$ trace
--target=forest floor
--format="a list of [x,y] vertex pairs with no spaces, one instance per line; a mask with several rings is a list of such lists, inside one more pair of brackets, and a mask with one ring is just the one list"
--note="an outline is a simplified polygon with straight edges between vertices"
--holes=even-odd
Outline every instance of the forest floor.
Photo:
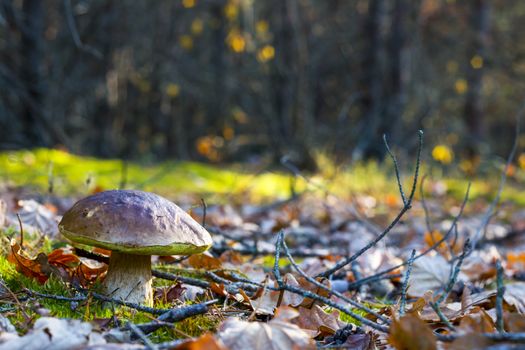
[[[289,348],[400,349],[514,349],[525,345],[525,198],[522,185],[525,174],[518,166],[504,167],[504,162],[486,162],[484,175],[467,182],[466,176],[433,163],[425,157],[400,160],[400,182],[390,159],[383,164],[359,164],[343,169],[322,158],[320,174],[304,175],[288,163],[280,173],[256,166],[215,167],[197,163],[177,162],[149,165],[75,156],[62,151],[41,149],[0,154],[2,183],[0,207],[1,248],[0,257],[0,349],[238,349]],[[58,233],[57,225],[63,213],[82,197],[115,187],[153,191],[173,200],[207,228],[215,241],[208,253],[186,257],[153,257],[154,307],[132,304],[99,294],[99,285],[107,270],[108,252],[75,247]]]

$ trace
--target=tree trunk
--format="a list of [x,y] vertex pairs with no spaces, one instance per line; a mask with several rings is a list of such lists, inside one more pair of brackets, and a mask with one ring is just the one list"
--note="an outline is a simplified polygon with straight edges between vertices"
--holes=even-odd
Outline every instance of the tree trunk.
[[27,140],[30,145],[42,146],[47,145],[49,141],[43,130],[39,116],[43,111],[43,94],[41,69],[43,42],[43,34],[44,22],[43,9],[44,3],[40,0],[24,0],[22,7],[22,28],[20,28],[21,40],[21,53],[22,63],[20,67],[20,76],[24,86],[27,97],[27,101],[23,105],[23,109],[21,114],[23,125],[23,131]]
[[476,0],[471,2],[472,9],[471,18],[471,25],[474,32],[474,36],[468,58],[470,62],[467,74],[467,83],[468,89],[466,97],[464,115],[465,124],[468,130],[467,147],[468,156],[473,157],[480,153],[480,146],[483,140],[485,133],[484,108],[482,98],[482,94],[484,67],[487,58],[488,40],[490,25],[490,0]]
[[365,34],[368,39],[368,45],[363,63],[363,68],[365,73],[363,105],[364,109],[364,117],[362,122],[360,135],[357,146],[353,153],[353,159],[374,158],[383,158],[385,151],[381,139],[380,130],[383,107],[383,65],[381,59],[384,49],[384,41],[381,34],[381,28],[383,24],[384,0],[371,0],[369,4],[368,16],[365,26]]

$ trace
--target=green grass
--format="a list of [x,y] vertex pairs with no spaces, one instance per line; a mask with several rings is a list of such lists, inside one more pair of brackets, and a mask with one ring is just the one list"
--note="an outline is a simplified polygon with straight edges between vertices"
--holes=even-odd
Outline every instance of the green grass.
[[[199,198],[205,198],[208,203],[246,203],[269,202],[277,199],[288,198],[291,192],[291,175],[285,172],[263,171],[236,164],[218,166],[194,162],[167,161],[155,164],[134,162],[127,163],[126,188],[137,189],[156,192],[172,199],[191,194],[197,203]],[[122,181],[123,162],[115,159],[100,159],[75,155],[63,151],[50,149],[36,149],[0,153],[0,176],[5,182],[18,186],[29,186],[40,192],[47,192],[51,184],[55,195],[76,195],[80,196],[92,193],[95,189],[102,190],[119,188]],[[369,194],[376,197],[379,203],[383,202],[388,195],[397,195],[397,191],[392,164],[388,159],[383,165],[376,162],[356,163],[349,165],[338,165],[324,154],[317,154],[320,173],[308,175],[309,182],[299,177],[295,182],[295,189],[298,193],[307,189],[323,195],[328,191],[345,199],[357,194]],[[423,162],[420,174],[431,173],[433,179],[443,179],[448,189],[448,194],[458,201],[462,199],[468,182],[467,177],[451,166],[443,168],[431,162]],[[496,164],[486,161],[484,165],[483,175],[472,180],[471,199],[481,198],[490,199],[495,196],[499,182],[501,164]],[[522,182],[525,178],[525,171],[518,168],[515,175],[509,180],[502,196],[502,200],[510,200],[525,207]],[[411,184],[412,166],[410,160],[403,160],[402,164],[407,164],[403,177],[407,193]]]
[[[4,256],[0,256],[0,276],[7,287],[20,298],[22,307],[13,304],[13,310],[4,313],[18,329],[22,333],[31,328],[26,319],[26,314],[30,319],[30,324],[40,317],[38,309],[48,309],[52,317],[80,319],[86,321],[91,321],[95,319],[107,319],[115,316],[123,324],[127,321],[131,321],[136,324],[149,322],[154,319],[153,315],[125,307],[118,306],[113,309],[96,300],[92,300],[76,303],[75,308],[71,302],[50,299],[39,297],[35,300],[25,300],[23,291],[27,288],[35,292],[70,297],[74,296],[73,288],[56,278],[50,277],[46,283],[42,284],[17,272],[15,268]],[[214,331],[220,322],[219,318],[210,314],[204,314],[175,323],[173,328],[162,328],[152,333],[150,338],[155,342],[159,342],[182,338],[198,336],[207,331]],[[169,308],[175,305],[161,303],[154,306],[158,308]],[[168,285],[167,281],[158,281],[157,285]]]
[[[257,175],[234,168],[230,169],[193,162],[169,161],[154,165],[135,163],[129,163],[127,167],[126,186],[130,188],[157,192],[165,195],[174,196],[185,194],[194,194],[224,196],[237,195],[248,193],[259,199],[279,197],[286,198],[290,192],[290,179],[288,175],[269,172]],[[105,160],[74,155],[58,150],[42,149],[0,153],[0,175],[5,181],[16,185],[33,186],[40,191],[48,191],[51,182],[53,191],[58,194],[78,194],[89,193],[95,189],[115,189],[121,186],[123,165],[122,161],[113,159]],[[304,189],[304,183],[299,180],[298,190]]]

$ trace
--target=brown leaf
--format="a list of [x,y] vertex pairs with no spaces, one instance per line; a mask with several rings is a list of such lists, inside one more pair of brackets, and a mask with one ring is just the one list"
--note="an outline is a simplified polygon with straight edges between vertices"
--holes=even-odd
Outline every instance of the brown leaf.
[[394,319],[391,325],[388,339],[389,343],[399,350],[433,350],[437,349],[436,338],[431,329],[427,324],[416,315],[412,313],[413,314],[407,314],[399,319]]
[[215,338],[212,334],[206,333],[196,339],[185,342],[171,349],[176,350],[200,350],[204,349],[209,350],[228,350],[221,341]]
[[15,265],[17,271],[23,274],[28,277],[36,279],[40,283],[45,283],[49,277],[42,271],[42,266],[36,259],[32,259],[24,255],[19,244],[15,240],[11,240],[11,249],[8,255],[8,261]]
[[81,258],[80,261],[81,263],[72,271],[71,276],[71,281],[77,281],[81,286],[86,287],[93,283],[107,272],[108,267],[106,264],[95,261],[94,260]]
[[463,330],[469,333],[486,333],[495,331],[495,325],[492,319],[485,310],[477,306],[475,306],[468,315],[464,316],[461,320],[458,328]]
[[180,282],[179,282],[167,287],[161,287],[155,288],[154,293],[153,299],[157,302],[164,303],[170,303],[176,300],[180,300],[186,289]]
[[[424,236],[424,240],[428,247],[431,247],[439,241],[443,239],[443,234],[442,234],[438,231],[433,231],[431,232],[425,232]],[[450,259],[450,252],[446,243],[445,242],[441,242],[435,249],[443,256],[448,259],[449,257]]]
[[295,318],[292,323],[297,325],[304,330],[308,330],[312,336],[314,338],[323,333],[323,335],[332,335],[340,328],[346,324],[339,320],[339,313],[337,310],[330,313],[325,312],[319,305],[315,305],[311,308],[306,308],[300,307],[297,309],[299,313],[299,317]]
[[191,256],[188,260],[189,264],[194,268],[210,270],[213,270],[221,268],[222,264],[220,260],[216,258],[210,256],[206,254],[196,254]]
[[[261,290],[261,292],[256,294],[259,297],[255,297],[250,302],[252,308],[257,314],[264,315],[273,315],[275,308],[279,306],[278,303],[281,297],[281,306],[298,306],[302,302],[304,298],[297,294],[286,291]],[[291,286],[299,287],[299,284],[292,274],[287,273],[283,278],[283,282]],[[273,286],[277,287],[276,281]]]
[[376,349],[373,345],[373,336],[369,333],[362,333],[350,334],[343,343],[336,344],[338,348],[343,349],[361,350]]
[[276,350],[301,349],[316,349],[315,343],[308,334],[295,325],[288,322],[291,316],[297,316],[297,312],[289,308],[285,308],[283,313],[272,320],[268,323],[243,321],[237,318],[228,318],[221,326],[217,336],[226,346],[229,350],[243,350],[247,349],[260,350],[265,350],[269,348]]
[[504,313],[504,317],[505,329],[510,332],[524,332],[525,330],[525,315],[520,314],[516,313]]
[[[297,280],[301,288],[321,296],[327,298],[329,298],[330,293],[326,290],[319,287],[311,283],[303,277],[299,277]],[[317,302],[318,304],[319,302],[309,298],[304,298],[300,306],[310,308]],[[325,278],[318,278],[317,281],[326,286],[330,289],[330,281]],[[297,305],[292,305],[295,306]]]

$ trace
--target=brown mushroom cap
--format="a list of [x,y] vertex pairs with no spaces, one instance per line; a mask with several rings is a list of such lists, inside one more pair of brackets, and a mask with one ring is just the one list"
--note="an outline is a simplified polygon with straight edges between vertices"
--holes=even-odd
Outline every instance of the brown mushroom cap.
[[208,249],[212,243],[211,235],[188,214],[172,202],[156,194],[131,190],[112,190],[98,193],[78,201],[72,208],[65,213],[59,225],[60,232],[67,238],[74,242],[103,248],[123,253],[145,255],[181,255],[199,253]]

